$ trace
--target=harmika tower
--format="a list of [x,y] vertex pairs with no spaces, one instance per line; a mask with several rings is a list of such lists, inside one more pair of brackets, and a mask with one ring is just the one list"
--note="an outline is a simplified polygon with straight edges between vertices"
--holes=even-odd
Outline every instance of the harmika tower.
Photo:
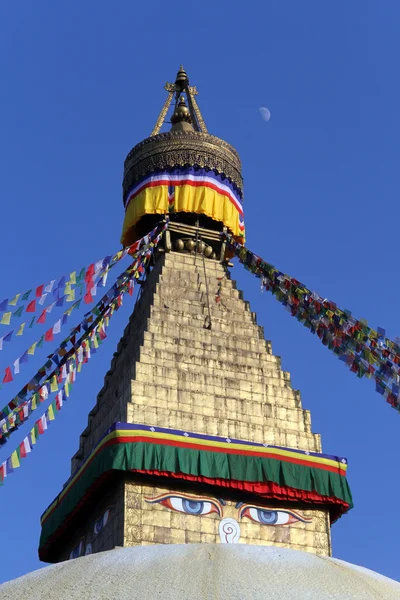
[[[55,562],[119,547],[159,544],[222,543],[269,545],[293,548],[321,555],[331,555],[330,527],[333,522],[351,506],[351,496],[346,482],[346,460],[322,454],[320,435],[312,433],[310,413],[303,409],[299,393],[291,388],[289,373],[284,372],[243,296],[230,277],[223,233],[244,240],[243,193],[240,158],[232,145],[208,133],[196,101],[197,92],[181,66],[174,84],[165,84],[168,96],[151,136],[134,147],[125,160],[123,199],[126,212],[122,237],[123,245],[131,244],[169,216],[169,223],[133,312],[81,437],[78,451],[72,459],[70,479],[43,515],[39,554],[44,561]],[[159,133],[172,101],[175,103],[169,132]]]

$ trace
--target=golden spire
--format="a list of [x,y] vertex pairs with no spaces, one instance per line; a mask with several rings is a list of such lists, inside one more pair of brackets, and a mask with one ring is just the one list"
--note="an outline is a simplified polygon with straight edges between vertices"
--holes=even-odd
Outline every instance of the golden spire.
[[[189,86],[189,79],[187,74],[182,65],[181,65],[176,77],[175,83],[166,83],[165,88],[168,93],[168,96],[161,111],[151,134],[151,136],[157,135],[160,131],[174,96],[175,94],[175,108],[174,115],[179,109],[179,104],[182,94],[185,94],[188,106],[185,109],[189,111],[190,121],[181,120],[181,127],[177,130],[188,130],[187,124],[184,128],[183,123],[191,123],[189,130],[193,130],[205,133],[207,133],[207,129],[195,98],[198,92],[195,86]],[[173,123],[173,130],[176,131],[177,129],[171,118],[171,123]]]

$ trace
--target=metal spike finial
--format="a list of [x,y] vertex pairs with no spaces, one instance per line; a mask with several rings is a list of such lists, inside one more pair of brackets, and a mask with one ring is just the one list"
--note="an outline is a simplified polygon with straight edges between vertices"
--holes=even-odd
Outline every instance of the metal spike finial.
[[186,96],[188,105],[188,109],[190,116],[192,125],[195,131],[207,133],[207,129],[196,101],[195,97],[197,94],[197,88],[189,85],[189,77],[181,64],[174,83],[166,83],[165,88],[168,93],[168,96],[161,111],[151,134],[151,136],[157,135],[159,133],[164,122],[174,96],[175,94],[175,111],[177,110],[180,97],[183,92]]

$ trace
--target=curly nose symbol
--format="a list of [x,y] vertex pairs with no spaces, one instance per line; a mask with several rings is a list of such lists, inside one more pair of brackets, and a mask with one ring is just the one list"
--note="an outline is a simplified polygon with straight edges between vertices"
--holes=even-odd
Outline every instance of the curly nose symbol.
[[221,543],[237,543],[240,538],[240,528],[239,524],[235,519],[231,518],[224,518],[220,523],[219,528],[219,532]]

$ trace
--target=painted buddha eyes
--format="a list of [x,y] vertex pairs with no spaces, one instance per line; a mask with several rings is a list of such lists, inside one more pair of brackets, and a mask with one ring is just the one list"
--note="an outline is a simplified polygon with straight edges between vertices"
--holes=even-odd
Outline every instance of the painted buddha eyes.
[[[210,497],[202,497],[181,493],[165,493],[152,498],[145,498],[145,502],[153,504],[159,504],[173,511],[191,515],[205,515],[216,513],[221,519],[223,516],[223,506],[224,502]],[[259,524],[272,526],[283,525],[288,525],[296,522],[311,523],[313,519],[305,517],[296,511],[290,510],[275,509],[248,504],[244,504],[240,502],[236,504],[239,519],[246,517],[252,521]]]
[[196,496],[192,496],[187,494],[162,494],[154,498],[145,498],[145,501],[149,503],[158,503],[174,511],[192,515],[205,515],[213,513],[217,513],[221,518],[222,514],[222,505],[216,500],[209,498],[204,498]]
[[295,511],[287,510],[277,510],[245,504],[239,507],[239,518],[247,517],[254,522],[266,525],[288,525],[296,522],[311,523],[313,519],[307,518]]
[[102,530],[106,525],[108,521],[109,520],[111,507],[110,507],[106,509],[106,510],[100,518],[95,521],[94,526],[94,534],[95,536],[99,535]]

